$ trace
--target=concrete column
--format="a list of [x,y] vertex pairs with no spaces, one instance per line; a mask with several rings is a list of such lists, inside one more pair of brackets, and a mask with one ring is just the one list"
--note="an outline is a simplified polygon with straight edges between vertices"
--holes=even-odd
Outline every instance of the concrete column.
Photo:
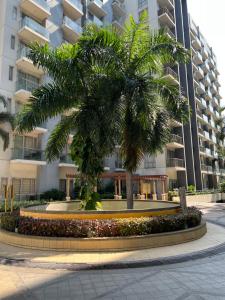
[[71,197],[70,199],[70,180],[71,179],[67,178],[66,183],[66,200],[69,201],[70,201]]
[[121,196],[121,179],[118,179],[118,195]]
[[114,182],[114,198],[117,199],[117,194],[118,196],[117,191],[117,179],[115,179]]
[[153,184],[153,200],[157,200],[156,187],[156,182],[154,179]]

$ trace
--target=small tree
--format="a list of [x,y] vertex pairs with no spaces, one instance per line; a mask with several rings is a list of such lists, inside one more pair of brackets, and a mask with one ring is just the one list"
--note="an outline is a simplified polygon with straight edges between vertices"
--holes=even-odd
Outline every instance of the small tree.
[[[0,137],[3,141],[3,149],[4,151],[8,148],[9,144],[9,131],[6,130],[5,125],[8,124],[13,128],[14,126],[14,120],[13,116],[10,113],[2,111],[0,113]],[[2,103],[5,108],[7,105],[7,103],[5,99],[1,94],[0,97],[0,104]]]

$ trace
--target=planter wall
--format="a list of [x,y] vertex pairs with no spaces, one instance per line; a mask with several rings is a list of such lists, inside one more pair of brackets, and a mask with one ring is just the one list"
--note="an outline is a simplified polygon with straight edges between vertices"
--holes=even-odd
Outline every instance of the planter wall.
[[45,237],[21,235],[16,233],[12,233],[4,230],[0,230],[0,241],[3,243],[15,246],[43,250],[70,251],[94,252],[107,251],[126,251],[146,249],[165,246],[173,245],[192,241],[201,238],[207,231],[206,224],[204,221],[198,226],[193,228],[180,231],[165,233],[142,236],[127,237],[105,238],[81,238],[77,239],[71,238],[63,238]]

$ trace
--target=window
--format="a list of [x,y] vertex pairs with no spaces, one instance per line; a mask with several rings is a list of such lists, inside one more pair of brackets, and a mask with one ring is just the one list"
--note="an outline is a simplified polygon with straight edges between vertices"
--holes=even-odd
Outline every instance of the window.
[[14,6],[12,12],[12,18],[13,20],[17,20],[17,7]]
[[7,112],[10,113],[12,112],[12,100],[13,99],[9,98],[7,100]]
[[13,49],[14,51],[15,47],[15,36],[13,35],[11,35],[11,49]]
[[156,168],[156,163],[155,156],[150,156],[146,155],[144,159],[144,168],[147,169]]
[[139,9],[143,7],[148,5],[148,0],[138,0],[138,7]]
[[36,192],[36,180],[31,178],[26,178],[19,179],[21,178],[14,178],[13,181],[14,190],[16,198],[17,199],[21,199],[23,195],[27,197],[29,195],[35,194]]
[[9,66],[9,80],[12,81],[13,81],[13,68],[14,70],[13,66]]
[[6,187],[8,183],[8,179],[4,177],[2,177],[1,180],[1,187],[0,185],[1,192],[1,196],[4,198],[5,185]]

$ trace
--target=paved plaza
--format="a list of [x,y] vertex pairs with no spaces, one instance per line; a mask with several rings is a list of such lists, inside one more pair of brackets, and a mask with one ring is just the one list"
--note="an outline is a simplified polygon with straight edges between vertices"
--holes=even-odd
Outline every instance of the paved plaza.
[[[2,260],[2,265],[0,265],[0,299],[33,299],[44,299],[48,300],[55,299],[141,299],[168,299],[181,300],[185,299],[189,300],[194,299],[225,299],[225,248],[223,242],[219,251],[206,252],[206,254],[198,257],[194,257],[179,263],[165,263],[161,265],[135,268],[96,270],[70,270],[66,268],[57,269],[57,264],[51,269],[46,266],[46,268],[31,265],[26,267],[22,260],[20,265],[15,265],[13,261],[7,260]],[[203,210],[207,219],[211,222],[221,225],[220,230],[225,227],[225,204],[201,204],[200,206]]]

